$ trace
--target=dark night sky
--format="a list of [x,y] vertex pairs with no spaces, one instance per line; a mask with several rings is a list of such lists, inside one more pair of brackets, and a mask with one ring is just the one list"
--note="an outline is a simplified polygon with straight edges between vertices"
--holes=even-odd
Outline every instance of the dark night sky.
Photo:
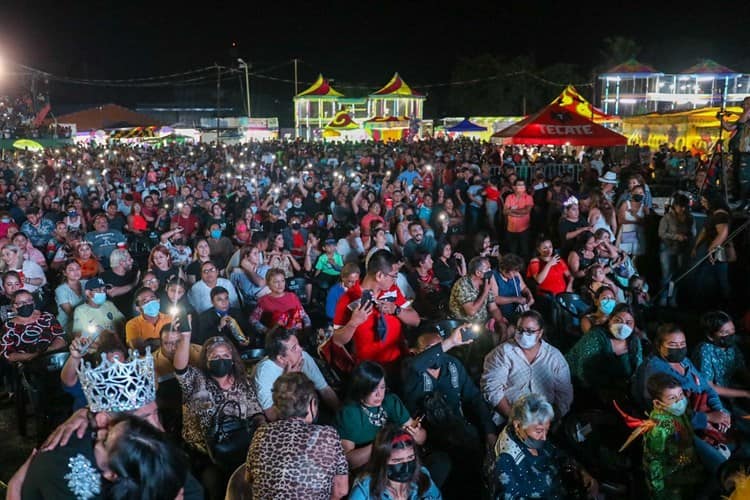
[[[267,74],[286,79],[293,78],[291,58],[300,58],[300,81],[310,81],[320,72],[339,81],[369,84],[374,89],[384,84],[396,70],[412,85],[447,81],[458,58],[487,53],[506,58],[531,54],[540,66],[559,62],[576,64],[585,72],[599,62],[603,38],[617,34],[632,38],[643,47],[638,59],[666,72],[678,71],[691,65],[699,58],[711,58],[740,71],[750,71],[750,51],[746,50],[746,33],[750,12],[750,2],[724,2],[724,11],[708,11],[719,3],[701,2],[705,7],[689,9],[690,2],[681,2],[679,7],[667,6],[673,2],[511,2],[454,1],[410,2],[314,2],[298,3],[281,1],[229,2],[206,2],[198,9],[186,3],[127,1],[94,3],[83,1],[64,2],[1,0],[0,5],[0,53],[7,59],[57,75],[81,78],[114,79],[154,76],[194,69],[215,64],[233,65],[238,55],[259,69],[283,65]],[[119,98],[140,103],[159,101],[159,92],[116,91],[80,86],[56,86],[60,101],[83,103]],[[294,91],[288,83],[253,80],[253,98],[285,101]],[[232,41],[237,44],[236,53],[231,52]]]

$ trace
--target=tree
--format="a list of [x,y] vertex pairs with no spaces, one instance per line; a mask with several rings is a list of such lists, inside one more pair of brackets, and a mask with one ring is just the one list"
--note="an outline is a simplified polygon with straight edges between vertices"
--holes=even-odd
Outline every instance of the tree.
[[600,51],[601,61],[601,69],[605,70],[631,59],[635,59],[641,51],[641,47],[632,39],[617,35],[619,36],[606,37],[603,41],[603,47]]

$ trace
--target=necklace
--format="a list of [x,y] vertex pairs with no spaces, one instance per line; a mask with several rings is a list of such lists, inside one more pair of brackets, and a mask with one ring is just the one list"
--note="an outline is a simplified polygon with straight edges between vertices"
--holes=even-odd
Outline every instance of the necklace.
[[379,428],[383,427],[387,422],[388,417],[387,413],[381,405],[373,410],[363,404],[361,404],[362,409],[367,416],[370,423],[372,425]]

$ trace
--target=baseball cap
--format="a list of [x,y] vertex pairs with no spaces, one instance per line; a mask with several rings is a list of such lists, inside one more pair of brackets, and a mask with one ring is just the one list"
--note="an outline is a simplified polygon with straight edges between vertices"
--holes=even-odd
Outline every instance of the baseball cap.
[[85,286],[84,285],[84,290],[89,291],[100,288],[104,288],[106,285],[104,281],[100,278],[93,278],[88,280],[87,279]]
[[279,207],[275,207],[275,206],[269,210],[270,214],[275,216],[279,216],[281,215],[281,211]]

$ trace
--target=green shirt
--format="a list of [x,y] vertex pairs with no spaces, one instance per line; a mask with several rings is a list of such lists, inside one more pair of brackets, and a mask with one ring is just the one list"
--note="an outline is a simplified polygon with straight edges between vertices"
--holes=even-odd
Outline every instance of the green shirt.
[[341,269],[344,265],[343,258],[338,253],[334,253],[333,262],[330,261],[326,253],[320,255],[315,265],[315,269],[325,274],[333,276],[337,276],[341,274]]
[[396,425],[400,427],[410,420],[411,416],[401,400],[394,393],[389,393],[385,397],[380,407],[367,407],[358,402],[350,402],[344,405],[337,414],[335,426],[342,440],[352,441],[357,448],[373,442],[378,431],[388,423]]
[[645,434],[644,441],[643,461],[647,484],[652,498],[659,500],[678,500],[691,497],[697,486],[704,482],[704,472],[696,453],[693,440],[694,435],[690,420],[687,414],[677,417],[655,408],[649,416],[657,425]]
[[628,338],[628,345],[629,351],[620,355],[615,354],[612,346],[610,334],[606,331],[606,326],[596,326],[587,333],[583,335],[565,356],[568,362],[573,380],[582,387],[596,389],[618,387],[628,387],[629,381],[643,361],[642,345],[637,338]]

